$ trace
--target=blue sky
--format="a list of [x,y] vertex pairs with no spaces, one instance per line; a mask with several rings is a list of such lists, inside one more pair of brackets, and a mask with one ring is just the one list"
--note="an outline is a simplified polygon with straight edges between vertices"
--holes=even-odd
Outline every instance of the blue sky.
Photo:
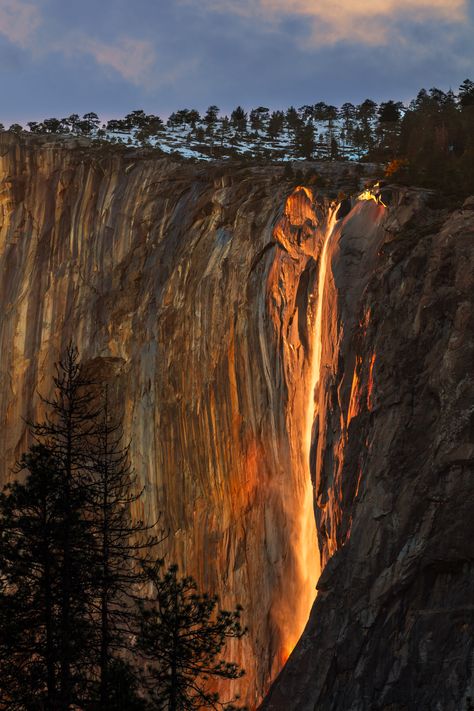
[[0,121],[6,124],[96,110],[104,118],[118,117],[138,107],[165,117],[174,109],[188,107],[203,109],[215,102],[226,113],[239,104],[249,108],[260,104],[275,108],[325,101],[341,105],[344,101],[360,102],[369,96],[378,101],[390,98],[409,100],[422,87],[457,88],[466,77],[474,78],[474,0],[259,0],[83,0],[75,4],[69,0],[0,0],[0,76],[1,86]]

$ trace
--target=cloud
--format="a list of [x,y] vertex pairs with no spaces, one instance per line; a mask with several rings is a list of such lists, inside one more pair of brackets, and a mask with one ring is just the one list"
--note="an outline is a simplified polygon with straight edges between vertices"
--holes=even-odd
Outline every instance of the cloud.
[[[275,28],[284,19],[299,17],[308,19],[312,46],[316,45],[323,46],[332,45],[342,41],[359,42],[370,45],[382,45],[388,43],[396,34],[400,40],[396,25],[400,20],[417,23],[440,20],[451,23],[461,23],[468,20],[468,0],[376,0],[288,0],[202,0],[204,7],[211,11],[227,13],[231,12],[242,17],[257,18]],[[194,4],[194,0],[180,0],[186,4]]]
[[107,43],[96,39],[80,38],[75,47],[70,51],[83,53],[91,55],[99,65],[111,68],[119,74],[127,81],[136,85],[147,85],[151,71],[156,63],[156,53],[150,41],[127,37],[123,37],[112,43]]
[[160,86],[172,84],[196,69],[198,62],[197,58],[175,62],[171,68],[157,70],[158,58],[153,46],[150,41],[124,37],[113,43],[105,43],[95,39],[81,38],[71,45],[69,42],[69,52],[90,54],[101,66],[112,68],[128,82],[147,89],[156,89]]
[[41,22],[40,14],[37,8],[32,4],[18,0],[0,0],[0,34],[6,36],[10,42],[23,48],[28,47],[35,32]]
[[130,83],[137,85],[147,85],[156,60],[156,54],[152,43],[146,40],[123,36],[108,42],[78,33],[67,33],[60,41],[47,39],[47,32],[41,41],[37,31],[41,25],[47,29],[39,10],[36,6],[23,0],[0,0],[0,35],[4,35],[13,44],[32,53],[36,57],[58,51],[66,56],[89,55],[100,65],[112,69]]
[[175,83],[181,78],[194,72],[198,64],[198,60],[194,58],[174,62],[172,66],[158,68],[160,64],[158,55],[152,43],[147,40],[123,36],[112,42],[105,42],[96,38],[87,37],[81,33],[67,35],[67,36],[50,48],[60,52],[69,57],[76,57],[80,55],[91,56],[97,64],[107,69],[111,69],[128,82],[148,90],[155,90],[159,87]]
[[54,51],[62,53],[67,57],[75,58],[81,55],[91,56],[97,64],[107,69],[111,69],[128,82],[137,86],[149,86],[156,63],[157,58],[154,46],[147,40],[127,36],[123,36],[111,41],[105,41],[95,37],[91,37],[82,33],[77,32],[67,34],[60,40],[49,44],[48,52]]

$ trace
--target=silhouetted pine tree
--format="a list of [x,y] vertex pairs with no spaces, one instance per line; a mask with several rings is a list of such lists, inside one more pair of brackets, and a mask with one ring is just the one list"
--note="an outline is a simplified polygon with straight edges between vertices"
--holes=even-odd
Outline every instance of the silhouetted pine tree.
[[295,132],[302,126],[303,122],[296,109],[292,105],[287,109],[285,117],[288,130]]
[[268,123],[270,117],[268,108],[261,106],[252,110],[249,115],[250,126],[252,131],[257,132],[263,130]]
[[132,664],[122,659],[119,658],[111,660],[108,672],[109,693],[105,705],[92,706],[102,711],[151,711],[140,690],[139,676],[134,670]]
[[54,379],[55,393],[52,399],[43,399],[47,411],[45,421],[30,426],[36,439],[47,446],[55,462],[55,475],[59,478],[61,526],[57,543],[60,563],[60,588],[58,635],[60,662],[58,689],[59,698],[58,711],[67,711],[83,692],[86,685],[85,680],[91,662],[88,658],[91,631],[89,619],[90,600],[93,593],[94,567],[96,560],[95,547],[91,538],[91,526],[85,515],[88,487],[91,481],[91,460],[89,444],[97,430],[99,411],[96,406],[95,383],[85,376],[76,348],[70,344],[59,364]]
[[474,105],[474,83],[471,79],[466,79],[461,85],[459,89],[459,101],[460,105],[463,109]]
[[271,140],[275,140],[282,132],[284,127],[285,121],[285,116],[283,112],[279,111],[274,111],[271,115],[269,120],[268,127],[268,135]]
[[213,130],[216,125],[218,120],[218,116],[220,109],[216,105],[212,105],[208,107],[208,108],[204,116],[203,120],[207,127],[206,131],[207,135],[212,135]]
[[64,523],[62,501],[62,478],[56,467],[55,459],[50,450],[41,445],[35,445],[22,459],[18,469],[27,474],[25,483],[15,482],[6,486],[0,496],[0,684],[0,706],[7,709],[26,708],[56,708],[60,659],[58,631],[60,623],[60,606],[61,552],[59,544]]
[[363,151],[369,151],[373,146],[375,141],[374,126],[377,108],[377,105],[373,100],[367,99],[356,107],[357,129],[357,140]]
[[[88,677],[92,663],[89,653],[92,637],[89,609],[93,559],[92,553],[95,543],[89,523],[81,516],[79,503],[85,500],[78,488],[71,491],[54,451],[43,444],[37,444],[22,458],[16,472],[27,474],[24,484],[18,481],[6,486],[0,498],[0,571],[2,586],[0,597],[0,617],[3,623],[0,634],[0,688],[12,698],[6,709],[59,709],[86,699],[88,694]],[[68,535],[68,550],[71,560],[68,568],[71,576],[68,586],[72,591],[68,599],[70,626],[70,637],[67,651],[70,663],[68,692],[66,697],[63,684],[65,531]]]
[[137,645],[145,660],[147,672],[146,684],[149,695],[151,709],[171,711],[190,711],[203,708],[217,708],[236,709],[232,702],[221,702],[217,693],[209,690],[209,679],[239,679],[244,673],[237,664],[223,661],[221,657],[228,639],[242,637],[246,632],[240,624],[241,607],[237,607],[232,613],[219,609],[217,597],[198,593],[195,581],[190,577],[178,577],[178,566],[171,566],[165,571],[160,563],[153,566],[144,566],[154,591],[150,599],[139,603],[141,614],[141,626]]
[[[37,442],[21,459],[16,472],[26,474],[24,483],[17,481],[6,487],[0,495],[0,708],[10,711],[65,711],[73,707],[93,711],[147,711],[151,708],[181,709],[222,706],[216,694],[209,691],[205,682],[210,677],[236,679],[243,673],[236,665],[219,659],[228,637],[241,637],[245,632],[240,625],[240,607],[231,613],[217,609],[217,598],[198,594],[192,578],[178,579],[175,566],[164,573],[152,554],[161,539],[156,534],[156,524],[148,526],[136,513],[143,491],[137,488],[137,478],[130,466],[128,447],[122,444],[122,429],[110,414],[107,390],[101,403],[96,384],[86,376],[75,347],[69,346],[56,371],[54,397],[44,401],[47,410],[44,422],[31,425]],[[146,660],[150,671],[150,707],[140,687],[137,661]],[[152,586],[155,597],[144,602],[142,595]]]
[[[96,631],[95,655],[98,659],[99,699],[99,708],[103,711],[117,708],[111,701],[117,679],[116,674],[111,676],[111,668],[116,670],[119,655],[124,652],[133,653],[132,636],[136,629],[136,600],[143,592],[142,588],[146,578],[142,563],[149,559],[157,545],[162,541],[164,536],[156,536],[156,523],[148,525],[139,517],[135,518],[133,509],[139,507],[144,490],[138,487],[137,477],[130,465],[128,445],[124,447],[122,427],[114,419],[110,411],[107,388],[105,388],[99,424],[91,444],[93,480],[87,490],[88,500],[88,513],[96,545],[96,561],[94,568],[97,574],[93,584],[95,595],[93,610],[94,627]],[[127,665],[121,661],[123,669]]]
[[316,146],[314,129],[312,123],[302,124],[295,130],[293,145],[297,155],[309,160],[312,158]]
[[240,134],[244,134],[247,129],[247,114],[241,106],[238,106],[231,114],[230,120],[232,125],[236,131]]

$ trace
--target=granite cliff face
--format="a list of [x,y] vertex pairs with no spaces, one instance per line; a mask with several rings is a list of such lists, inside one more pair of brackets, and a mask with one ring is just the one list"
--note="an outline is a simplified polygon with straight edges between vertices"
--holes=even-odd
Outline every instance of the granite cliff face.
[[[322,564],[318,598],[304,634],[263,706],[269,709],[388,709],[433,708],[452,709],[466,694],[472,639],[473,552],[469,529],[472,506],[472,264],[473,210],[447,213],[427,207],[428,196],[412,191],[388,191],[338,205],[309,186],[291,189],[278,168],[233,168],[173,163],[132,154],[105,153],[75,144],[22,142],[8,134],[0,134],[0,346],[0,476],[4,479],[28,441],[22,418],[34,418],[40,407],[37,390],[47,394],[55,360],[72,337],[88,366],[107,378],[132,446],[133,464],[147,488],[146,505],[151,517],[160,513],[171,534],[165,545],[170,557],[228,604],[242,603],[250,635],[234,654],[248,672],[239,689],[251,707],[258,703],[295,645],[308,618]],[[342,172],[336,166],[328,177],[337,191]]]
[[308,460],[304,445],[309,420],[306,413],[311,353],[308,331],[313,312],[317,254],[322,242],[315,223],[326,218],[323,208],[317,218],[308,192],[300,189],[287,201],[291,189],[281,179],[282,170],[240,170],[182,164],[135,155],[96,151],[86,144],[28,141],[0,134],[0,314],[1,367],[0,372],[0,476],[4,482],[13,463],[28,443],[24,420],[34,419],[41,406],[37,393],[48,394],[55,361],[71,337],[88,367],[107,379],[132,449],[133,465],[147,487],[146,505],[153,520],[161,513],[164,528],[171,532],[163,550],[205,589],[217,592],[225,605],[243,604],[250,633],[234,654],[247,671],[241,691],[252,706],[259,701],[297,641],[309,614],[319,570]]
[[429,196],[411,191],[392,192],[390,208],[371,202],[372,228],[366,209],[359,204],[337,227],[332,239],[331,265],[325,301],[322,379],[317,390],[312,462],[318,534],[324,569],[317,586],[319,592],[303,636],[261,708],[266,711],[283,710],[313,711],[422,710],[457,711],[470,708],[468,698],[474,698],[474,545],[472,535],[474,508],[474,198],[467,200],[463,209],[451,213],[428,208]]

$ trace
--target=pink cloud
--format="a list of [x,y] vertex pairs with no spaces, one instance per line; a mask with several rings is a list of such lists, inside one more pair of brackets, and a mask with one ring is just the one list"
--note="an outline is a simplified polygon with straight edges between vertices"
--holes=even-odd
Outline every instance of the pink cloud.
[[[341,41],[355,41],[375,45],[389,42],[394,32],[394,23],[401,18],[418,22],[431,19],[440,19],[455,23],[466,21],[468,14],[468,0],[270,0],[201,0],[204,7],[215,12],[231,12],[245,17],[254,18],[273,26],[286,17],[298,16],[307,18],[311,30],[312,44],[329,45]],[[193,4],[194,0],[179,0],[187,4]]]
[[58,41],[53,40],[44,44],[39,43],[36,32],[42,21],[41,15],[37,7],[33,4],[24,0],[0,0],[0,34],[6,36],[9,41],[38,55],[54,51],[58,51],[68,56],[80,54],[87,54],[93,57],[98,64],[114,70],[129,82],[138,85],[148,85],[150,78],[151,71],[156,61],[156,54],[152,43],[148,41],[125,36],[111,42],[107,42],[85,36],[79,33],[71,32]]
[[90,55],[96,63],[106,69],[110,69],[122,76],[125,80],[135,85],[148,87],[153,79],[152,71],[156,65],[157,57],[152,43],[146,40],[125,36],[120,37],[115,40],[107,42],[97,38],[87,36],[81,33],[69,33],[60,40],[53,43],[49,46],[49,50],[61,52],[66,56],[73,57],[80,55]]
[[38,9],[32,4],[18,0],[0,0],[0,33],[7,37],[11,42],[21,47],[25,47],[29,46],[35,31],[41,23],[41,18]]
[[127,37],[123,37],[113,43],[106,43],[96,39],[83,39],[75,46],[75,51],[90,54],[98,64],[113,69],[129,82],[137,85],[148,84],[149,75],[156,61],[156,55],[152,44],[148,41]]

